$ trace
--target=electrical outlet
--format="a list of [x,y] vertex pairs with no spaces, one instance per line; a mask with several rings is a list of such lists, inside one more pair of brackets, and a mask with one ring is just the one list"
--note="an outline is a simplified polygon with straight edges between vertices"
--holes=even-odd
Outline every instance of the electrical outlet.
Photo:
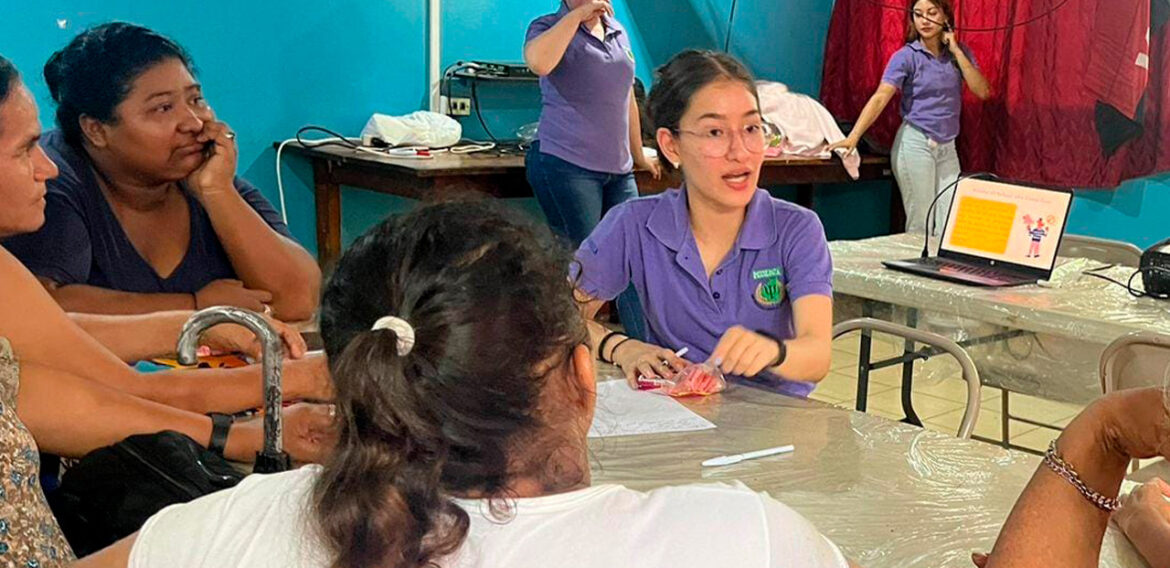
[[468,98],[451,98],[449,104],[449,114],[452,116],[470,116],[471,112],[471,100]]

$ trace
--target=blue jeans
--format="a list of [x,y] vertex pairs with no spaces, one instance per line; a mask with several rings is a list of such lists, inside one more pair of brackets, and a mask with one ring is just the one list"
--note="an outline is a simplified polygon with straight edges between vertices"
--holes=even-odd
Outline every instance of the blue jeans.
[[[526,154],[526,177],[553,231],[567,240],[575,250],[599,223],[603,215],[615,206],[639,195],[633,173],[613,174],[584,169],[560,158],[541,152],[539,141],[535,141]],[[619,317],[627,334],[640,340],[645,340],[645,318],[635,289],[632,285],[616,299]]]
[[[922,235],[925,230],[927,221],[927,211],[938,193],[944,190],[957,179],[960,173],[960,165],[954,141],[943,144],[939,144],[905,121],[897,134],[891,154],[894,173],[901,192],[906,214],[906,232]],[[940,198],[935,206],[932,238],[939,236],[943,231],[953,196],[953,187],[951,193]]]

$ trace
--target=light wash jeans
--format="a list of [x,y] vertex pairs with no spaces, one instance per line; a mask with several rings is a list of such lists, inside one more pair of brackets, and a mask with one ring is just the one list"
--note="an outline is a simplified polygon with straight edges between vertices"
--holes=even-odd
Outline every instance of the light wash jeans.
[[[897,133],[891,154],[894,174],[899,185],[906,214],[906,229],[908,233],[921,234],[925,231],[928,210],[935,196],[957,180],[961,170],[955,143],[939,144],[905,121]],[[935,222],[932,237],[937,237],[942,234],[953,195],[953,187],[948,194],[940,198],[935,208]]]

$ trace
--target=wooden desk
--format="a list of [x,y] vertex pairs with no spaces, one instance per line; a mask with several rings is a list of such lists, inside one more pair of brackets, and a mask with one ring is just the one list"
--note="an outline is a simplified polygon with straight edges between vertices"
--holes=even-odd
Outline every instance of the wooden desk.
[[[344,185],[418,200],[437,200],[472,192],[503,198],[521,198],[534,196],[526,180],[523,155],[488,152],[458,155],[437,153],[433,159],[419,160],[375,155],[337,146],[307,148],[294,142],[286,146],[285,151],[308,158],[312,162],[317,213],[317,233],[319,262],[328,267],[341,253],[341,214],[340,187]],[[766,160],[759,182],[761,186],[794,185],[798,187],[797,203],[810,208],[814,206],[817,185],[852,182],[839,163],[834,160],[779,159]],[[862,161],[860,180],[893,180],[889,159],[881,156],[866,156]],[[655,180],[646,172],[640,171],[635,173],[641,194],[653,194],[680,185],[677,176]],[[897,231],[905,223],[899,192],[894,188],[890,205],[892,224]]]

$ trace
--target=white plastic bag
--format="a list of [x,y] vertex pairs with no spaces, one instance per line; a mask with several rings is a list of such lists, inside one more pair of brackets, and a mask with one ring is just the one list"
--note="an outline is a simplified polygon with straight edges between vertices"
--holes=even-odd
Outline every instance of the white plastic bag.
[[365,144],[375,138],[391,146],[425,146],[431,148],[439,148],[452,146],[458,143],[462,136],[462,126],[451,117],[428,111],[417,111],[404,116],[394,117],[376,113],[371,117],[362,131],[362,139]]

